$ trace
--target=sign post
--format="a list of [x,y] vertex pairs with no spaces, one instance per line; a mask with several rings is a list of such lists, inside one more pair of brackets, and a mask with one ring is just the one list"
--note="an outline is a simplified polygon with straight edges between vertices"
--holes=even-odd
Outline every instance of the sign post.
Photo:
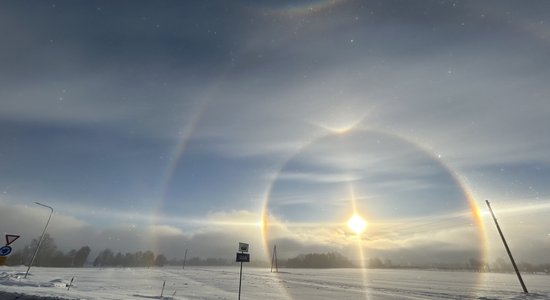
[[243,262],[249,262],[250,260],[250,255],[251,254],[247,253],[249,248],[249,244],[245,243],[239,242],[239,252],[236,253],[236,262],[240,262],[240,273],[239,286],[239,290],[238,299],[240,300],[241,293],[242,273]]

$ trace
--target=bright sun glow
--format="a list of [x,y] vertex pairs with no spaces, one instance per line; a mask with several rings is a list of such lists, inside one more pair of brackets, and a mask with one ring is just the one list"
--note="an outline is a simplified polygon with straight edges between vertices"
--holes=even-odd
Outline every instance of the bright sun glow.
[[355,214],[349,219],[348,224],[347,222],[349,228],[357,234],[359,234],[363,232],[367,225],[366,221],[356,214]]

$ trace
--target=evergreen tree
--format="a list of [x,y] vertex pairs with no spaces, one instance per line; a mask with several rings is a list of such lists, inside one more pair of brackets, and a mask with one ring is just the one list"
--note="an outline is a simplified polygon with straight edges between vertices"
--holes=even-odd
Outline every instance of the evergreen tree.
[[[55,253],[56,253],[57,247],[53,238],[47,233],[45,233],[43,238],[38,252],[35,259],[34,266],[52,266],[53,264],[51,261]],[[38,245],[40,238],[32,240],[30,247],[30,249],[34,252]],[[29,263],[32,256],[32,253],[29,258]]]
[[91,250],[89,246],[83,246],[75,253],[73,261],[73,267],[83,267],[86,262],[91,251]]
[[163,254],[159,254],[155,259],[155,266],[157,266],[161,267],[165,265],[167,261],[167,259]]
[[153,266],[155,261],[155,257],[154,253],[150,251],[146,251],[143,255],[142,260],[142,265],[148,267],[149,267]]
[[101,252],[100,252],[96,258],[93,263],[93,266],[97,266],[101,267],[106,266],[111,266],[113,261],[113,253],[110,249],[106,249]]

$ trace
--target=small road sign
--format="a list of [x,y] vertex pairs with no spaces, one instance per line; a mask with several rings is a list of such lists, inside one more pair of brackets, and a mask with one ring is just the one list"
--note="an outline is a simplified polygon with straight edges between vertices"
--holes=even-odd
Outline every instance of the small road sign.
[[245,243],[239,242],[239,249],[238,251],[244,252],[248,252],[249,246],[249,244]]
[[250,255],[249,253],[245,253],[237,252],[236,255],[236,262],[249,262],[250,260]]
[[236,253],[236,262],[240,262],[240,266],[239,285],[239,289],[238,300],[240,300],[241,292],[242,274],[243,262],[249,262],[250,260],[250,254],[245,252],[248,252],[249,248],[249,244],[245,243],[239,242],[239,246],[238,251],[241,251]]
[[6,244],[6,246],[11,244],[21,236],[19,235],[9,234],[5,234]]
[[12,250],[13,249],[9,246],[7,245],[0,248],[0,256],[6,256],[10,254]]

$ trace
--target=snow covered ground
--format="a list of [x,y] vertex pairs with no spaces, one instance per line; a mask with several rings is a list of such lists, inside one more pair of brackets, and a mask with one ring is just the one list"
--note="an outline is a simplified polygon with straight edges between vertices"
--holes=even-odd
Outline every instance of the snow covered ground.
[[[383,270],[337,269],[283,269],[277,274],[265,269],[249,268],[245,265],[243,273],[242,292],[241,299],[439,299],[550,299],[550,276],[525,274],[524,279],[530,292],[528,295],[522,293],[516,277],[512,274],[483,274],[468,272],[387,269]],[[109,268],[32,268],[28,279],[23,279],[25,267],[0,267],[0,299],[39,299],[31,296],[17,298],[13,293],[73,299],[159,299],[163,282],[166,281],[163,299],[237,299],[239,279],[239,266],[233,267],[186,267],[185,271],[180,268],[135,268],[131,269]],[[74,285],[67,291],[67,285],[74,276]]]

